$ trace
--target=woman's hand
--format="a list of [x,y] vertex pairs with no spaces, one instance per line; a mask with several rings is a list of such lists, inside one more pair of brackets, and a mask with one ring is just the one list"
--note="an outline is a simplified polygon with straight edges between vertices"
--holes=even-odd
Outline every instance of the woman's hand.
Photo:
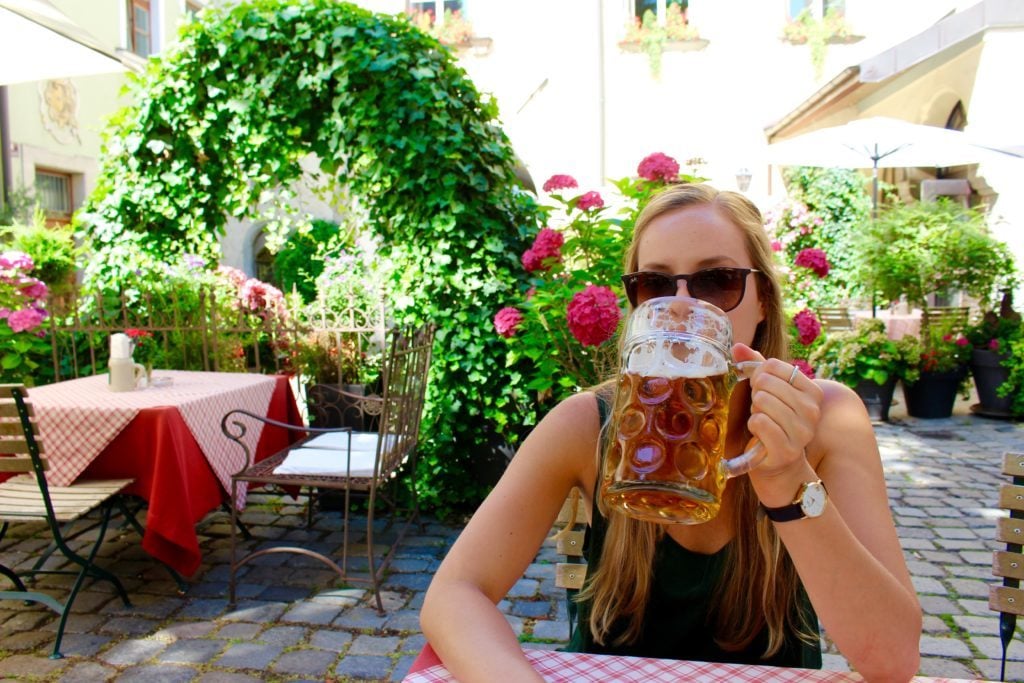
[[[814,437],[818,426],[824,394],[820,387],[791,364],[777,359],[768,359],[744,344],[737,344],[732,348],[735,362],[755,360],[764,362],[750,377],[751,413],[747,424],[751,434],[761,442],[767,451],[767,458],[749,474],[759,494],[770,480],[777,479],[785,482],[806,477],[808,466],[804,450]],[[791,498],[795,488],[785,493]]]

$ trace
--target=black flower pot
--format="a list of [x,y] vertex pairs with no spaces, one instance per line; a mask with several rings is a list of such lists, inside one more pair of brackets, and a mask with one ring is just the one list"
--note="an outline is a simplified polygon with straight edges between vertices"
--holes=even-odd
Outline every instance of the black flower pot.
[[1001,416],[1011,416],[1012,396],[1000,397],[996,390],[1009,378],[1009,369],[1000,364],[1009,354],[984,349],[974,349],[972,353],[971,371],[979,399],[979,405],[974,411],[982,415]]
[[961,381],[965,378],[966,366],[951,371],[941,372],[921,371],[919,380],[913,383],[903,382],[904,394],[906,401],[908,414],[913,417],[930,419],[951,417]]
[[853,389],[862,400],[872,421],[888,421],[888,416],[896,383],[896,378],[892,377],[884,384],[880,385],[870,380],[862,380]]

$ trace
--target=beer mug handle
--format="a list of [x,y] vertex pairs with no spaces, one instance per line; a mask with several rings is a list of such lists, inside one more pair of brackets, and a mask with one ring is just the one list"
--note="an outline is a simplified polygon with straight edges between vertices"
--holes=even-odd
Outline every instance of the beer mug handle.
[[745,380],[749,380],[751,375],[763,364],[763,361],[740,361],[733,364],[739,381]]
[[747,473],[759,465],[768,454],[762,443],[758,440],[751,449],[733,458],[721,461],[721,466],[726,477],[731,478]]

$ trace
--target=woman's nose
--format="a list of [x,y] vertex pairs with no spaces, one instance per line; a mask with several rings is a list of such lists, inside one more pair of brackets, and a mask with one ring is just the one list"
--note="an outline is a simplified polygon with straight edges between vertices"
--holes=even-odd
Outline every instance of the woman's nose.
[[676,296],[682,296],[689,297],[686,280],[682,279],[678,279],[676,283]]

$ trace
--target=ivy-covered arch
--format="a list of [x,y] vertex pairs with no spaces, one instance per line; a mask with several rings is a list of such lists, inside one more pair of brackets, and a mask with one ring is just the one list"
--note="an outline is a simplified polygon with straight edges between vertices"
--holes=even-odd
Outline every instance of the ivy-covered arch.
[[398,312],[401,322],[435,321],[439,326],[421,466],[429,503],[473,502],[480,491],[468,475],[472,462],[527,416],[518,372],[505,366],[506,348],[492,331],[491,316],[523,282],[518,260],[536,226],[536,204],[514,176],[514,157],[507,138],[496,124],[497,106],[480,95],[448,51],[400,17],[381,16],[336,0],[251,0],[224,8],[210,8],[183,30],[179,45],[149,65],[130,86],[135,104],[117,113],[108,129],[98,186],[78,219],[102,250],[90,277],[112,281],[140,266],[138,253],[166,254],[170,243],[180,252],[214,253],[228,215],[287,222],[287,196],[268,211],[255,207],[303,174],[298,161],[312,152],[320,158],[325,177],[346,183],[368,206],[372,227],[382,235],[398,266],[393,285],[405,296]]

